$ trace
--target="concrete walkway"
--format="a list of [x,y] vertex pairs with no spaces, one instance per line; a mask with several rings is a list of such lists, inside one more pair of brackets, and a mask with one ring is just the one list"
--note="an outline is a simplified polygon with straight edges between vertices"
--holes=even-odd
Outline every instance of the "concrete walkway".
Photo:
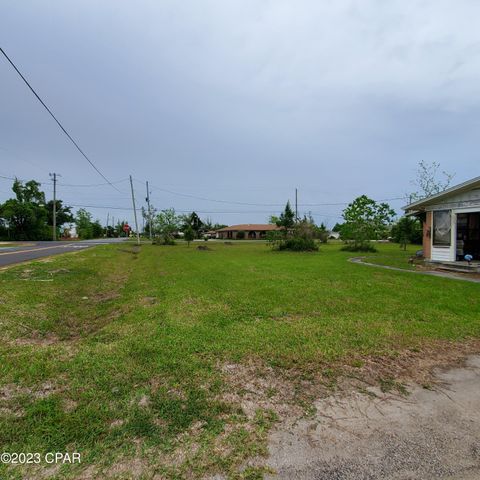
[[349,259],[350,262],[368,266],[373,267],[402,272],[409,273],[434,276],[438,277],[464,281],[475,283],[480,283],[480,279],[456,274],[452,273],[436,271],[425,271],[409,270],[391,266],[376,264],[363,261],[365,257],[354,257]]

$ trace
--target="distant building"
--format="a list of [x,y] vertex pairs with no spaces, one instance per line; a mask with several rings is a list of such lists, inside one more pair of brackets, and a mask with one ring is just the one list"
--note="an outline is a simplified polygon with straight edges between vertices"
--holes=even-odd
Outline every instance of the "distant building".
[[79,237],[78,236],[75,223],[70,223],[60,227],[60,234],[61,238],[66,239],[76,239]]
[[209,239],[213,239],[218,238],[217,236],[217,232],[218,231],[212,230],[204,233],[204,237]]
[[236,239],[238,234],[240,238],[239,232],[244,232],[244,239],[248,240],[265,239],[268,232],[275,231],[279,231],[283,229],[273,224],[241,224],[239,225],[234,225],[220,229],[216,231],[217,238],[222,239]]
[[338,232],[330,231],[328,234],[328,239],[334,239],[336,240],[340,239],[340,233]]

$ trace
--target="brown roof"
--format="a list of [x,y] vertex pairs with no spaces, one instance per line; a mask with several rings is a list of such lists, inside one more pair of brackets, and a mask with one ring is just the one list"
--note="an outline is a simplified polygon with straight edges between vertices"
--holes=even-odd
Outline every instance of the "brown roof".
[[238,231],[268,231],[281,230],[281,228],[274,224],[241,224],[239,225],[234,225],[217,230],[217,232]]

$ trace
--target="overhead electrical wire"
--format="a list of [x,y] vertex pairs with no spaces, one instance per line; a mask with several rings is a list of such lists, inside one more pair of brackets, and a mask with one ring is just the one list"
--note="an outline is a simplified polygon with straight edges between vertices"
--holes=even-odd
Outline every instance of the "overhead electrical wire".
[[[198,213],[203,214],[249,214],[254,213],[269,214],[273,211],[263,210],[265,211],[259,210],[255,211],[251,210],[247,211],[212,211],[194,210]],[[81,208],[96,208],[116,210],[120,210],[131,211],[132,207],[107,206],[105,205],[78,204],[77,204],[66,202],[71,206]],[[310,212],[314,215],[328,217],[337,217],[334,215],[326,214],[319,212]],[[181,213],[191,213],[192,209],[186,210],[179,210],[175,209],[176,212]],[[142,211],[142,208],[136,208],[137,211]]]
[[[160,191],[174,195],[206,201],[217,203],[230,204],[235,205],[254,206],[277,207],[282,207],[286,204],[274,203],[255,203],[234,201],[230,201],[222,199],[215,199],[177,192],[159,187],[154,185],[150,185],[151,189]],[[336,202],[332,203],[298,203],[298,206],[304,207],[315,206],[338,206],[347,205],[352,202]],[[397,200],[404,200],[405,197],[397,197],[391,198],[378,200],[378,202],[392,201]],[[138,182],[144,184],[140,180],[134,179]]]
[[59,181],[58,180],[57,185],[67,187],[96,187],[108,185],[113,185],[122,183],[129,180],[126,178],[124,179],[108,183],[90,184],[67,184]]
[[99,169],[94,163],[85,153],[78,144],[72,137],[50,109],[45,103],[20,71],[15,64],[0,46],[0,51],[4,56],[20,77],[42,105],[47,111],[57,124],[59,127],[80,153],[95,170],[107,183],[109,185],[120,193],[123,193],[116,187],[113,184]]

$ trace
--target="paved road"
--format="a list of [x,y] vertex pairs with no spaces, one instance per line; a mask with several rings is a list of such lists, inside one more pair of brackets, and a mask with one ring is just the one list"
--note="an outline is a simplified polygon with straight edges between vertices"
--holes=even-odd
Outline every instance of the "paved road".
[[76,251],[83,249],[92,247],[96,245],[122,242],[126,240],[125,238],[115,238],[113,239],[105,239],[78,241],[59,241],[25,242],[21,243],[17,242],[11,242],[6,246],[0,247],[0,268],[6,266],[53,255],[58,254]]

